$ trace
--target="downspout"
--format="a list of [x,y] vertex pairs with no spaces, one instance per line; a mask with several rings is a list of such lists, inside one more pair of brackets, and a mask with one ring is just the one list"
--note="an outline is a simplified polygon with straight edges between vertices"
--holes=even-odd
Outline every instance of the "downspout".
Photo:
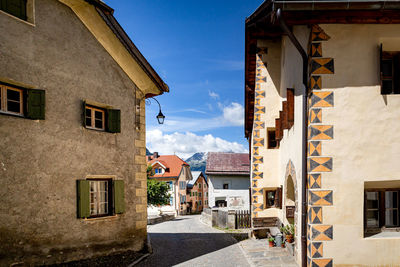
[[307,91],[308,81],[308,58],[307,54],[299,42],[294,35],[289,29],[285,23],[282,17],[282,12],[280,8],[276,12],[276,17],[279,23],[280,27],[289,38],[293,44],[299,52],[302,58],[303,64],[303,82],[304,86],[303,93],[303,108],[302,106],[303,117],[302,126],[303,130],[302,135],[302,171],[301,192],[302,204],[301,227],[301,242],[302,262],[302,266],[306,267],[307,263],[307,242],[306,238],[307,224],[307,203],[306,199],[307,193],[307,153],[307,149],[308,115],[307,97],[308,89]]

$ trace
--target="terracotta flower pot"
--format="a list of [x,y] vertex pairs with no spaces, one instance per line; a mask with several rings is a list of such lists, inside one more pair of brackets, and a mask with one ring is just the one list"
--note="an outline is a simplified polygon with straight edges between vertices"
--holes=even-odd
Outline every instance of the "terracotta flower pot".
[[286,240],[288,243],[292,243],[293,241],[293,235],[286,235]]
[[274,247],[274,242],[273,241],[269,241],[269,247]]

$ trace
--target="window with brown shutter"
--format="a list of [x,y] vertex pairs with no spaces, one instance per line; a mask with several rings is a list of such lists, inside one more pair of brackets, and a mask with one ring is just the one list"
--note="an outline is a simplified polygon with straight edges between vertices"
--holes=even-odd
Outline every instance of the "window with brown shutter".
[[288,129],[290,129],[294,124],[294,89],[287,89],[287,117]]
[[275,128],[267,128],[267,148],[270,149],[277,149],[278,147],[278,142],[276,138],[276,132]]
[[400,94],[400,51],[382,51],[382,44],[380,47],[380,68],[381,90],[381,94],[385,95],[390,94]]

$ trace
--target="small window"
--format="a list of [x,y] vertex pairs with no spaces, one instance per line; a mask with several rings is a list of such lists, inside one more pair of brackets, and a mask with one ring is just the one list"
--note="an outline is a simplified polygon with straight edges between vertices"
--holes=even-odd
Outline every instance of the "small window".
[[364,219],[365,231],[365,236],[370,236],[378,233],[382,231],[382,229],[389,228],[393,228],[400,227],[400,219],[399,210],[400,202],[399,198],[400,194],[400,189],[386,188],[382,189],[367,189],[365,192],[365,212]]
[[110,215],[110,206],[111,202],[109,197],[110,195],[110,191],[109,187],[111,183],[111,180],[91,180],[90,183],[90,213],[91,217],[102,216]]
[[84,114],[83,123],[85,128],[93,130],[104,131],[112,133],[121,133],[121,127],[120,110],[114,109],[107,109],[96,106],[90,105],[83,101],[83,116]]
[[390,94],[400,94],[400,52],[394,52],[382,51],[382,46],[381,44],[380,57],[380,67],[381,89],[381,94],[385,95]]
[[199,191],[199,197],[203,196],[202,195],[201,191],[200,193]]
[[12,86],[4,84],[0,84],[0,112],[4,114],[14,115],[28,118],[33,119],[45,119],[45,90],[29,89],[25,89]]
[[282,188],[279,187],[273,190],[268,189],[264,189],[264,203],[266,208],[282,208]]
[[202,204],[202,201],[200,199],[199,201],[199,206],[203,205]]
[[26,9],[27,4],[27,0],[0,0],[0,9],[7,13],[8,13],[23,20],[27,20],[27,7]]
[[202,186],[199,182],[199,188],[203,187]]
[[105,131],[105,111],[101,109],[92,107],[90,106],[86,106],[86,128]]
[[223,185],[223,189],[229,189],[229,184],[228,183],[224,183]]
[[268,128],[267,131],[267,140],[268,138],[267,147],[269,149],[277,149],[278,147],[278,143],[276,139],[276,132],[275,128]]
[[86,218],[107,216],[117,214],[125,213],[124,180],[100,179],[87,179],[85,180],[77,180],[77,192],[78,218]]

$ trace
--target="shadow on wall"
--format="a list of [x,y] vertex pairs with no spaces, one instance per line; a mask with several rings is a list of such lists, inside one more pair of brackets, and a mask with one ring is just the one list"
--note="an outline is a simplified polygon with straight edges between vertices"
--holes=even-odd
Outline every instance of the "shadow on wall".
[[146,260],[138,264],[137,266],[173,266],[190,260],[219,250],[232,245],[238,242],[229,234],[223,233],[149,233],[150,238],[153,251],[153,254],[149,256]]

